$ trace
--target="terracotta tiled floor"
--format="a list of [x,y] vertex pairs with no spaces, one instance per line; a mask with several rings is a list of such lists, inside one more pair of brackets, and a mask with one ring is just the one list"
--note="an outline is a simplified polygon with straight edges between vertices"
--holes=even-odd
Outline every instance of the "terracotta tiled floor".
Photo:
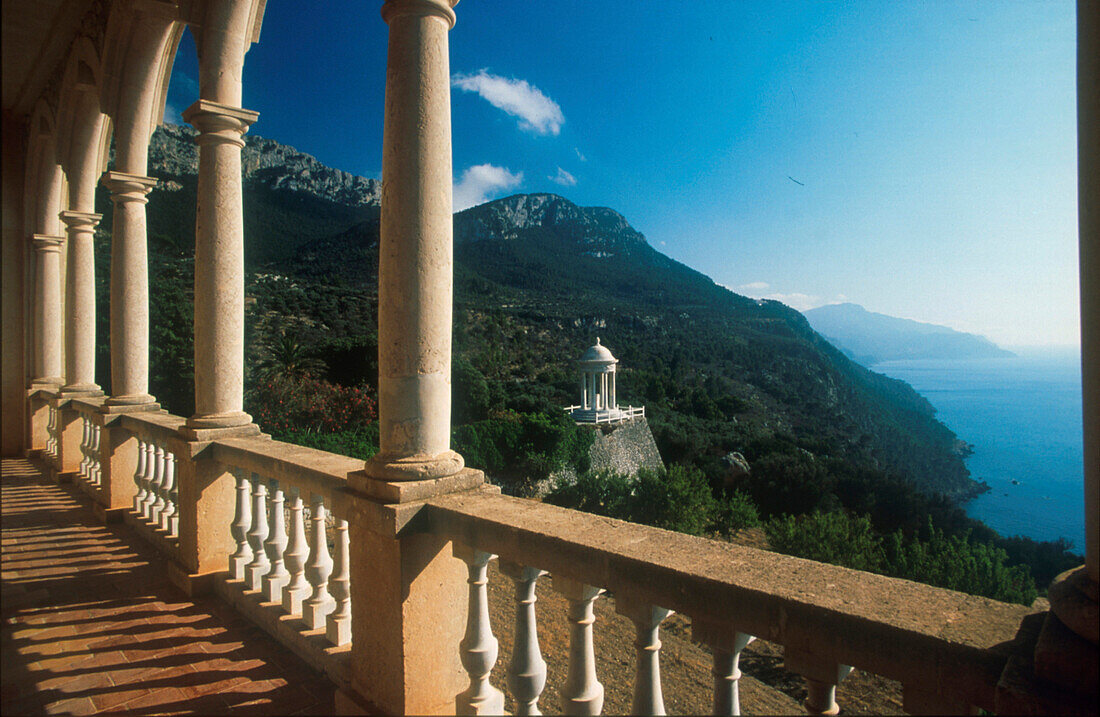
[[48,484],[29,461],[4,459],[2,466],[2,596],[0,712],[5,715],[116,712],[135,714],[189,713],[194,714],[324,714],[333,712],[333,684],[247,622],[215,597],[189,601],[168,582],[156,552],[130,535],[125,527],[97,525],[86,498],[72,488]]

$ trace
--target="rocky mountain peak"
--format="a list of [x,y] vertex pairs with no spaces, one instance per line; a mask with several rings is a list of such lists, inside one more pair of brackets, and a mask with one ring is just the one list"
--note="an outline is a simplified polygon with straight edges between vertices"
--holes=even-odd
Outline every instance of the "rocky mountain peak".
[[[319,197],[350,206],[376,206],[380,204],[381,183],[377,180],[356,175],[324,165],[314,157],[295,148],[260,136],[245,135],[246,145],[242,152],[242,166],[244,178],[273,188],[307,192]],[[152,135],[149,152],[150,171],[155,176],[181,176],[198,174],[198,147],[194,141],[197,133],[192,127],[169,124],[163,124]]]
[[580,242],[591,245],[605,245],[624,243],[629,245],[646,243],[644,236],[633,228],[621,214],[606,207],[581,207],[557,195],[540,193],[514,195],[465,210],[457,215],[455,225],[455,239],[457,243],[486,240],[492,238],[516,239],[521,231],[537,227],[550,228],[572,235]]

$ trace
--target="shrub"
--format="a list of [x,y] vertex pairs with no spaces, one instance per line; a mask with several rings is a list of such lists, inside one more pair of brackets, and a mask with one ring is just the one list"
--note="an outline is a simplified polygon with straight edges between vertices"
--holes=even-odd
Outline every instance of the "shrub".
[[294,433],[332,433],[360,429],[374,422],[377,416],[376,402],[364,389],[340,386],[321,379],[306,377],[271,376],[256,383],[248,393],[246,406],[258,425],[275,435],[286,435]]
[[789,516],[773,518],[764,525],[769,544],[776,551],[817,561],[846,566],[858,570],[881,571],[883,564],[883,555],[879,537],[875,534],[869,518],[865,515],[853,517],[841,512],[817,512],[797,517]]
[[330,433],[319,433],[304,431],[297,431],[274,436],[276,439],[337,454],[368,460],[377,453],[379,434],[377,422],[361,428]]
[[733,490],[719,501],[716,522],[718,531],[728,537],[740,530],[759,526],[761,522],[756,506],[747,494],[738,490]]
[[522,495],[530,494],[536,485],[568,465],[578,472],[586,470],[588,450],[594,438],[591,431],[578,426],[561,410],[536,414],[502,411],[488,419],[456,428],[453,433],[453,444],[456,450],[463,455],[468,465],[485,470],[491,477],[500,481],[511,491]]

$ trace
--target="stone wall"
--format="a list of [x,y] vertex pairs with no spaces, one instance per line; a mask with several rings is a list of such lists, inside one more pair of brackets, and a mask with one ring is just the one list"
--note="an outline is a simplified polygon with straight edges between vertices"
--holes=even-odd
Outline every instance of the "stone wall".
[[592,470],[609,470],[617,473],[635,475],[640,468],[661,469],[665,467],[646,419],[642,417],[616,424],[604,424],[591,426],[590,430],[595,431],[596,438],[589,452]]
[[[632,476],[641,468],[646,468],[659,470],[665,467],[646,419],[641,417],[615,424],[585,425],[585,428],[594,432],[595,439],[589,451],[590,469],[596,471],[611,471]],[[536,495],[545,495],[559,479],[576,479],[576,470],[571,466],[567,466],[536,486]]]

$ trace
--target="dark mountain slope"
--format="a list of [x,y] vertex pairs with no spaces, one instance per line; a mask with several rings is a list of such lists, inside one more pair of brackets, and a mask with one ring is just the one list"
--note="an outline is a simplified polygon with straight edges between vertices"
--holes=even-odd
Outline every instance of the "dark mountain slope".
[[[621,361],[619,394],[623,403],[645,404],[665,461],[691,462],[703,467],[712,480],[721,480],[723,455],[738,450],[763,474],[797,487],[789,497],[813,508],[852,476],[895,477],[931,491],[962,497],[973,491],[956,437],[934,418],[933,407],[904,383],[871,372],[852,362],[812,330],[804,317],[780,303],[755,301],[725,290],[704,275],[655,251],[621,215],[607,208],[582,208],[557,195],[516,195],[466,210],[455,217],[455,416],[472,421],[498,409],[534,410],[574,403],[577,381],[571,361],[599,335]],[[377,183],[323,167],[314,158],[254,136],[246,149],[245,197],[250,337],[287,329],[330,365],[330,375],[346,381],[374,380],[378,218]],[[186,413],[189,279],[195,184],[187,131],[157,131],[158,150],[149,171],[163,179],[150,201],[151,274],[154,278],[154,331],[166,332],[162,361],[175,367],[153,382],[158,397],[181,396],[171,410]]]

